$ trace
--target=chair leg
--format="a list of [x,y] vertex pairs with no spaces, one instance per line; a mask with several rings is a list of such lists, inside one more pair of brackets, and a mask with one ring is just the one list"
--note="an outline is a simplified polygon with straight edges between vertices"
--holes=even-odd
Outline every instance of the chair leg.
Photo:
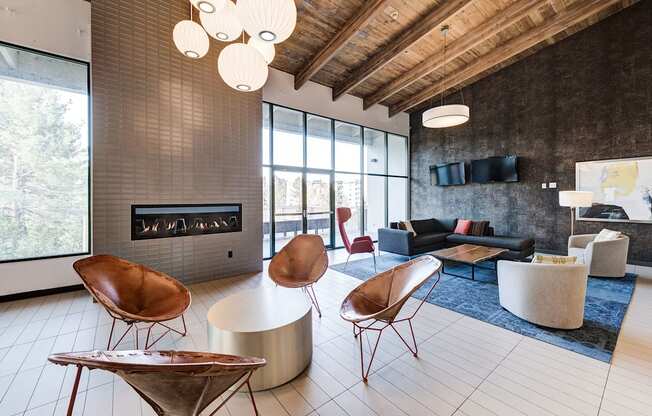
[[365,329],[359,327],[360,331],[358,333],[359,335],[360,357],[362,378],[364,383],[367,383],[370,370],[378,347],[382,332],[385,328],[381,329],[377,329],[378,335],[371,356],[370,360],[365,371],[364,361],[363,338],[362,334]]
[[348,254],[344,269],[344,271],[346,271],[348,266],[349,261],[351,254]]
[[77,366],[77,372],[75,378],[71,395],[67,411],[67,416],[72,416],[75,402],[79,384],[80,380],[81,373],[83,368],[82,366]]
[[111,344],[112,336],[114,331],[116,319],[114,317],[113,319],[111,329],[109,337],[107,346],[107,350],[111,350]]
[[418,349],[411,321],[411,319],[407,319],[407,321],[409,325],[411,336],[413,341],[414,349],[412,349],[412,348],[398,331],[394,326],[393,324],[390,324],[391,327],[399,337],[401,340],[412,354],[416,357],[418,354]]
[[254,410],[256,416],[260,415],[259,414],[255,401],[255,400],[250,384],[249,380],[247,380],[247,386],[249,394]]
[[322,315],[315,292],[314,291],[313,285],[312,284],[305,287],[303,288],[305,292],[308,296],[309,297],[312,304],[314,305],[318,312],[318,315],[321,319]]
[[377,272],[376,259],[375,252],[372,252],[373,259],[374,265],[374,270],[376,274]]

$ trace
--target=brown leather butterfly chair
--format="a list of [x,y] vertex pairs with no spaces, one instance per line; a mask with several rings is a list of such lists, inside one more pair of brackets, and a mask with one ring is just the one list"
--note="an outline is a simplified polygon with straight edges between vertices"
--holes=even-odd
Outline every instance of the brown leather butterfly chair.
[[168,351],[97,351],[54,354],[48,358],[52,363],[65,366],[72,365],[78,367],[67,411],[68,416],[72,414],[83,367],[108,371],[116,374],[125,380],[154,410],[159,416],[196,416],[223,393],[240,381],[239,385],[232,391],[210,415],[215,414],[246,383],[256,416],[258,413],[249,381],[253,372],[266,364],[265,359],[198,352]]
[[[185,337],[187,331],[183,315],[190,305],[192,299],[189,290],[176,280],[165,274],[114,256],[106,255],[96,255],[75,262],[73,266],[86,288],[97,302],[103,305],[113,320],[108,342],[107,349],[112,350],[120,343],[132,328],[135,330],[135,344],[138,349],[138,330],[147,329],[147,336],[145,342],[145,349],[149,349],[171,330]],[[117,319],[124,322],[128,325],[120,339],[111,347],[111,342]],[[167,329],[155,340],[149,344],[152,329],[157,324]],[[183,332],[162,323],[181,317],[183,325]],[[146,323],[146,328],[138,328],[137,323]]]
[[321,312],[313,286],[325,273],[328,267],[328,259],[325,247],[322,238],[318,235],[303,234],[295,237],[287,244],[273,258],[269,266],[268,273],[271,279],[277,284],[284,287],[293,288],[301,288],[306,293],[317,310],[321,318]]
[[[363,381],[366,382],[383,330],[391,327],[415,357],[418,352],[416,341],[411,321],[439,281],[442,262],[429,255],[425,255],[394,267],[371,278],[357,287],[346,297],[341,306],[340,314],[343,319],[353,323],[353,329],[354,337],[359,336],[361,368]],[[411,295],[417,290],[435,274],[439,275],[414,312],[408,317],[397,319],[398,314]],[[376,331],[378,334],[368,366],[365,371],[362,335],[365,331]],[[394,325],[404,321],[408,322],[414,348],[409,345]]]

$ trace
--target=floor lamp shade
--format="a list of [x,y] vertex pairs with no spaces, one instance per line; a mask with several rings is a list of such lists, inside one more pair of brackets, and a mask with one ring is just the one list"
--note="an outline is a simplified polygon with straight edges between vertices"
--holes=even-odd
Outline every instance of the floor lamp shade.
[[559,202],[560,206],[577,208],[578,207],[591,207],[593,202],[593,192],[577,191],[559,191]]

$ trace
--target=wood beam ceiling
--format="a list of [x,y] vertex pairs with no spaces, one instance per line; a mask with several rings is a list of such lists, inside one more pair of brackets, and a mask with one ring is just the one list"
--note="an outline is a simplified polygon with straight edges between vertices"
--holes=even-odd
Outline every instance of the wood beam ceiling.
[[325,65],[330,61],[337,52],[349,42],[352,37],[356,35],[361,28],[367,25],[389,0],[369,0],[358,11],[316,55],[299,71],[295,77],[295,90],[299,89],[315,74]]
[[437,28],[444,22],[457,14],[467,5],[473,0],[449,0],[436,7],[417,23],[401,33],[398,37],[393,40],[379,52],[358,68],[344,81],[333,88],[333,99],[335,100],[351,90],[367,79],[390,62],[404,51],[426,36],[433,30]]
[[446,64],[461,56],[496,34],[508,28],[549,2],[549,0],[520,0],[502,10],[498,14],[471,30],[469,34],[458,39],[448,47],[445,61],[441,59],[441,51],[433,54],[412,69],[406,72],[385,85],[372,94],[364,98],[363,106],[365,110],[374,105],[397,93],[422,78],[441,68]]
[[408,110],[441,93],[442,85],[446,84],[446,90],[452,89],[480,74],[533,47],[541,42],[562,32],[619,2],[621,0],[586,0],[579,3],[574,4],[528,32],[513,38],[484,55],[432,86],[394,105],[390,106],[389,113],[391,117],[403,111]]

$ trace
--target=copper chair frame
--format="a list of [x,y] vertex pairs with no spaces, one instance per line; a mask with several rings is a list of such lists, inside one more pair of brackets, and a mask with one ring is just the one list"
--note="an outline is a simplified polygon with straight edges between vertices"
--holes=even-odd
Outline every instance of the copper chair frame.
[[[130,320],[114,315],[106,308],[108,314],[112,319],[112,323],[107,345],[107,350],[114,350],[121,342],[133,327],[134,331],[134,339],[135,349],[139,349],[139,340],[138,331],[147,330],[144,349],[149,349],[153,346],[168,333],[173,332],[183,336],[187,336],[187,326],[186,326],[184,314],[180,315],[183,325],[183,331],[180,331],[162,323],[170,321],[156,321],[144,328],[138,328],[138,323],[143,323],[147,321],[134,320]],[[113,334],[115,329],[115,325],[117,320],[124,322],[127,326],[123,334],[115,344],[111,348],[111,342],[113,338]],[[149,341],[151,334],[151,332],[155,325],[165,326],[166,330],[150,344]]]
[[[231,386],[237,385],[221,402],[218,407],[206,416],[214,416],[236,393],[240,391],[242,387],[246,385],[249,396],[256,416],[260,415],[259,414],[253,393],[250,383],[250,379],[257,367],[246,373]],[[78,364],[73,364],[77,368],[71,394],[68,405],[66,416],[72,416],[77,395],[82,371],[84,367],[88,367],[90,372],[94,369],[100,369],[101,367],[92,368],[88,365]],[[195,410],[191,416],[198,416],[204,409],[198,408],[211,383],[211,379],[216,376],[206,376],[208,380],[203,389],[200,398],[197,403]],[[148,404],[152,405],[151,399],[145,395],[135,386],[128,383]],[[49,359],[52,362],[59,365],[69,365],[56,359],[59,354],[52,354]],[[152,406],[157,414],[156,407]]]

